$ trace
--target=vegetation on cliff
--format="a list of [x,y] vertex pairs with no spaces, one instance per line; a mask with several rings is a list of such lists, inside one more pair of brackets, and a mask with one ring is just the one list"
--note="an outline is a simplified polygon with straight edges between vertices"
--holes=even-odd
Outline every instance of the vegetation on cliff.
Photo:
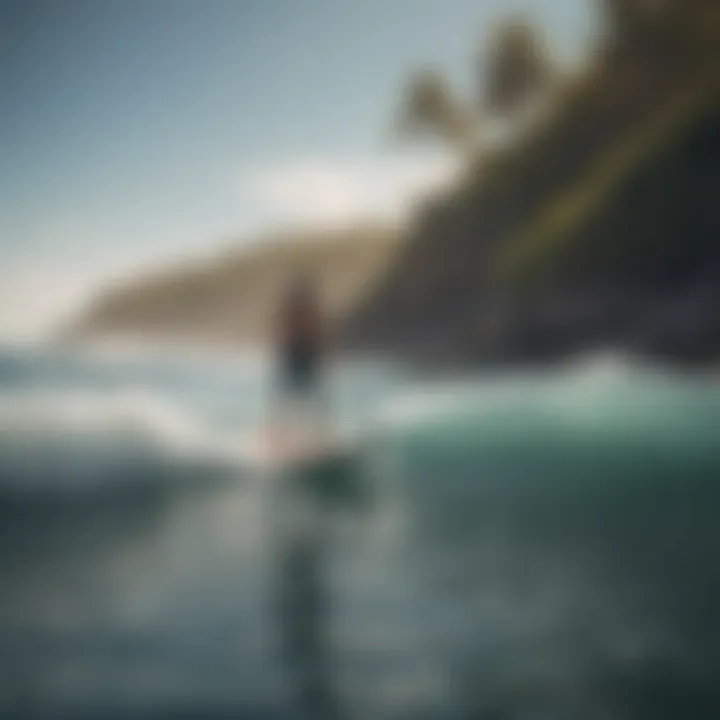
[[468,172],[458,191],[429,205],[384,284],[357,311],[346,326],[349,344],[460,362],[552,357],[597,347],[611,347],[687,359],[716,358],[720,350],[720,219],[715,200],[720,183],[720,6],[706,0],[690,0],[647,3],[636,0],[606,0],[608,29],[585,67],[574,77],[557,77],[548,85],[546,71],[527,74],[545,81],[516,83],[518,99],[530,88],[544,87],[550,100],[528,128],[499,148],[468,156]]

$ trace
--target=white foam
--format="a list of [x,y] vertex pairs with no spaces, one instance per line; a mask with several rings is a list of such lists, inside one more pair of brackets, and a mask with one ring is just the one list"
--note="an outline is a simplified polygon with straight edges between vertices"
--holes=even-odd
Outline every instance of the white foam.
[[105,447],[136,448],[179,457],[210,457],[230,459],[235,456],[234,441],[229,431],[224,437],[213,430],[210,425],[181,405],[141,387],[110,391],[45,390],[13,391],[0,396],[0,439],[6,444],[18,443],[28,448],[54,440],[63,441],[71,438],[89,446],[100,443]]
[[457,419],[469,412],[475,419],[505,410],[540,411],[545,415],[576,421],[588,420],[608,411],[618,414],[633,409],[627,398],[641,397],[646,403],[663,401],[660,389],[666,392],[680,386],[685,389],[691,381],[686,377],[674,377],[666,371],[641,364],[621,354],[606,353],[601,355],[592,355],[549,370],[527,370],[491,375],[486,374],[441,380],[417,386],[384,404],[379,412],[379,422],[384,426],[402,429],[449,419]]

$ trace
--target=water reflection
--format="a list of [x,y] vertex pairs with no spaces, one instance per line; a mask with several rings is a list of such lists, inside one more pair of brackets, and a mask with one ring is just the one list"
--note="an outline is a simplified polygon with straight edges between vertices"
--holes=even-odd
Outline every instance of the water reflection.
[[349,467],[327,466],[331,459],[310,464],[285,473],[279,479],[275,508],[275,525],[277,544],[276,607],[278,618],[280,652],[293,706],[304,716],[321,719],[340,718],[342,713],[335,668],[337,664],[336,650],[333,644],[334,596],[330,568],[337,543],[336,506],[322,490],[322,476],[329,472],[338,485],[348,480]]

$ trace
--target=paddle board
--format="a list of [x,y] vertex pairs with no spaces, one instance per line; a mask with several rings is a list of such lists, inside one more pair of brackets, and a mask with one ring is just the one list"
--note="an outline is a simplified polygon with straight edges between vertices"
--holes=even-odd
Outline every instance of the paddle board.
[[281,433],[267,428],[250,437],[243,445],[241,455],[246,466],[263,475],[280,476],[297,487],[301,487],[316,499],[342,505],[365,505],[369,498],[369,487],[363,471],[363,460],[362,445],[357,437],[343,436],[337,433],[321,435],[314,433]]

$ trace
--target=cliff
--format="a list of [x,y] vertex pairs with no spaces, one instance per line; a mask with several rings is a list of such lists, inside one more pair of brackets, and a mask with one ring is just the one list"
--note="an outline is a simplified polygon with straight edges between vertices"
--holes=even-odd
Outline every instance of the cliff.
[[631,46],[621,43],[601,47],[592,65],[559,92],[552,112],[519,142],[472,167],[454,194],[427,206],[396,262],[374,294],[366,298],[346,324],[345,337],[351,347],[378,350],[416,358],[464,364],[553,359],[598,348],[624,350],[677,360],[706,361],[720,357],[720,213],[716,207],[720,182],[720,37],[717,7],[699,3],[705,21],[685,28],[675,21]]
[[175,341],[209,344],[237,344],[262,342],[268,331],[278,296],[284,283],[296,273],[310,272],[316,279],[331,314],[338,318],[344,316],[360,294],[370,292],[373,284],[389,263],[398,243],[398,234],[387,230],[367,227],[340,232],[297,233],[264,239],[247,248],[240,248],[203,263],[193,262],[118,284],[101,292],[82,314],[60,333],[61,339],[68,342],[115,338],[128,338],[153,341]]

